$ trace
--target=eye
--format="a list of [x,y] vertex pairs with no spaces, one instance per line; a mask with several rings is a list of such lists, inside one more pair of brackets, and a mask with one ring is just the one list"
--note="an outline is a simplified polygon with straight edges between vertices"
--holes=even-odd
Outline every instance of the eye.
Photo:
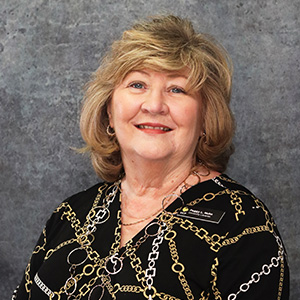
[[132,82],[134,83],[130,83],[129,86],[130,87],[137,89],[142,89],[146,86],[142,83],[140,82]]
[[186,94],[186,92],[184,91],[185,90],[179,87],[174,87],[169,90],[173,93],[181,93]]

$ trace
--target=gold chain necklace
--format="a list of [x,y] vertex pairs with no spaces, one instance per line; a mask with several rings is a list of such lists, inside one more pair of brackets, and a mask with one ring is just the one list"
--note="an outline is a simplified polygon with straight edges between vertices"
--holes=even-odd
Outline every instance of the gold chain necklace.
[[[121,220],[121,225],[125,226],[129,226],[138,224],[151,218],[156,216],[164,210],[164,207],[161,208],[152,214],[148,216],[137,221],[128,223],[123,223]],[[166,204],[170,202],[170,200],[166,202]],[[120,202],[121,200],[121,193],[120,195]],[[122,206],[122,201],[121,203],[121,208]],[[180,196],[178,195],[177,195],[178,197]]]
[[[164,197],[162,201],[162,206],[161,208],[150,215],[146,217],[136,221],[127,223],[122,223],[124,222],[120,221],[122,226],[130,226],[138,224],[143,222],[151,218],[156,216],[160,213],[165,210],[165,206],[170,202],[171,198],[170,196],[178,196],[175,198],[181,198],[182,203],[183,202],[182,198],[180,196],[182,193],[191,187],[192,186],[186,183],[187,178],[191,175],[194,175],[198,177],[198,183],[201,182],[200,174],[198,172],[194,171],[190,173],[189,174],[176,188],[172,193]],[[180,193],[179,195],[174,192],[182,185],[183,183],[183,185],[180,189]],[[121,198],[121,194],[120,192],[121,211],[122,209],[122,203]],[[164,203],[165,199],[167,198],[170,197],[170,199],[166,201],[165,205]]]

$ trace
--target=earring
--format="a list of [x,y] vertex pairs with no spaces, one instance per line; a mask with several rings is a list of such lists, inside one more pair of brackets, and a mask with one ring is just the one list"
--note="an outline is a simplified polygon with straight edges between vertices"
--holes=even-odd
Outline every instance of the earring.
[[207,144],[206,136],[206,132],[204,131],[201,136],[201,138],[205,138],[205,139],[204,143]]
[[109,125],[108,125],[106,129],[107,134],[111,137],[115,136],[115,132],[113,128]]

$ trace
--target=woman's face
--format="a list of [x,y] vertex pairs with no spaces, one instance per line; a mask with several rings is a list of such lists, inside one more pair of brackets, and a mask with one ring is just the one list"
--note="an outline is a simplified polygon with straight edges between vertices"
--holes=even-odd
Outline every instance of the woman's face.
[[175,73],[162,73],[147,69],[140,71],[132,71],[125,78],[115,89],[113,93],[112,99],[108,107],[108,113],[111,127],[113,127],[120,145],[123,162],[127,159],[134,161],[135,158],[144,159],[150,161],[155,161],[168,159],[176,164],[182,162],[191,163],[196,145],[202,130],[201,121],[202,109],[201,100],[199,95],[186,93],[185,91],[187,84],[187,72]]

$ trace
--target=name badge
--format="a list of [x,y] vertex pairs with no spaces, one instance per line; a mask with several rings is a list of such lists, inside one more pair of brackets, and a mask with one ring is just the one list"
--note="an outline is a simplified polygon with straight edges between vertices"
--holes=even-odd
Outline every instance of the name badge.
[[190,208],[185,206],[181,211],[177,213],[177,216],[201,221],[214,223],[219,224],[219,223],[225,214],[225,212],[208,208],[200,208],[194,209],[196,208]]

